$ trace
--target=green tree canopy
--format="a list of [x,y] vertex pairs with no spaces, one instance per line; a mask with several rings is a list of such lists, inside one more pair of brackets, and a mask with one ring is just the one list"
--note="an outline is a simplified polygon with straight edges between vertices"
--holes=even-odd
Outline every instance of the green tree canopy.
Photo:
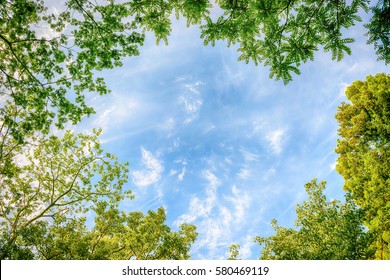
[[336,151],[339,155],[336,168],[345,180],[344,189],[350,193],[356,204],[362,208],[365,214],[365,225],[377,236],[371,247],[376,251],[376,258],[383,259],[390,259],[390,74],[378,74],[374,76],[368,76],[366,81],[357,81],[347,88],[345,94],[350,102],[344,103],[339,107],[336,117],[339,123],[339,134],[342,138],[338,140]]
[[90,230],[86,225],[86,218],[68,218],[64,223],[57,220],[52,222],[41,220],[22,231],[19,238],[20,242],[17,247],[6,247],[11,257],[15,259],[32,259],[55,260],[77,259],[82,260],[106,260],[110,259],[117,260],[135,259],[139,260],[190,259],[189,250],[197,235],[194,225],[182,224],[177,232],[171,230],[165,223],[166,218],[164,209],[160,208],[156,211],[149,211],[146,215],[140,212],[131,212],[127,214],[115,208],[110,208],[104,203],[99,203],[94,212],[96,214],[94,227]]
[[68,130],[62,138],[56,136],[40,137],[32,137],[28,139],[29,143],[19,148],[17,153],[11,158],[13,162],[12,168],[8,168],[8,173],[0,175],[0,182],[1,186],[0,195],[1,234],[7,241],[4,246],[18,246],[20,234],[41,221],[54,220],[59,223],[65,222],[67,218],[85,214],[97,203],[103,199],[112,206],[116,206],[125,198],[132,198],[131,191],[124,191],[122,188],[127,179],[128,174],[127,164],[122,164],[118,162],[115,156],[103,152],[97,139],[100,131],[96,131],[93,135],[75,135]]
[[317,183],[316,179],[304,185],[309,199],[296,207],[297,218],[295,224],[296,228],[286,228],[278,224],[276,220],[272,220],[272,225],[276,233],[275,235],[267,237],[256,237],[255,242],[262,246],[260,259],[283,260],[322,260],[363,259],[370,258],[372,254],[367,250],[369,237],[362,224],[362,213],[355,205],[352,200],[350,195],[346,195],[346,199],[345,203],[335,200],[328,201],[323,192],[325,188],[325,182]]
[[[101,131],[96,131],[91,135],[75,134],[67,130],[63,137],[51,136],[39,136],[26,138],[26,144],[19,147],[12,159],[15,162],[9,170],[12,174],[0,174],[0,259],[7,259],[184,259],[188,259],[191,244],[195,241],[197,234],[193,225],[183,224],[177,232],[171,230],[165,223],[165,211],[161,208],[157,212],[149,211],[147,216],[140,212],[127,213],[117,210],[121,201],[133,198],[131,191],[122,189],[128,175],[127,163],[123,164],[119,163],[116,157],[108,153],[104,153],[97,138]],[[86,216],[95,215],[95,223],[91,230],[86,225]]]

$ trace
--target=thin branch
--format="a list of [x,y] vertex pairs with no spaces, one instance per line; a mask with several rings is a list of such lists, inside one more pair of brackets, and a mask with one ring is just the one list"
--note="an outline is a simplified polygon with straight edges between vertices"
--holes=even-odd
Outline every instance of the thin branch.
[[22,60],[21,62],[21,60],[15,52],[12,46],[12,43],[7,40],[2,34],[0,34],[0,38],[8,45],[13,55],[16,59],[28,73],[34,80],[38,82],[38,83],[41,87],[45,87],[42,84],[28,68]]

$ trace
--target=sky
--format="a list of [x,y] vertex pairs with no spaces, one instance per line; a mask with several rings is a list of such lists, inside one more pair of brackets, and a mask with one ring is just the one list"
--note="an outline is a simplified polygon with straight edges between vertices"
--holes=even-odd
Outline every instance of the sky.
[[283,226],[290,227],[294,225],[296,204],[302,202],[306,197],[303,185],[314,178],[327,181],[326,193],[329,199],[343,199],[342,178],[335,170],[336,155],[337,123],[334,116],[340,103],[346,100],[343,90],[354,81],[364,79],[368,75],[388,71],[383,61],[378,63],[373,47],[366,45],[365,29],[360,24],[347,31],[349,35],[358,41],[351,44],[352,56],[347,56],[340,62],[331,61],[331,53],[317,52],[314,62],[305,63],[300,69],[302,73],[287,85],[269,78],[269,69],[262,65],[256,66],[252,63],[238,62],[237,46],[227,47],[225,42],[218,42],[215,47],[203,45],[198,27],[187,28],[184,20],[174,20],[168,46],[161,44],[157,46],[153,35],[149,34],[139,56],[125,59],[123,67],[99,73],[105,78],[112,94],[92,98],[89,103],[97,110],[95,115],[82,121],[79,130],[95,127],[103,128],[101,140],[106,151],[118,155],[120,162],[130,162],[129,182],[124,187],[133,191],[135,199],[122,202],[121,209],[128,211],[147,211],[165,207],[167,215],[167,224],[175,230],[184,222],[196,225],[199,235],[191,250],[191,259],[225,259],[229,256],[228,247],[233,243],[241,244],[240,257],[244,259],[258,259],[261,248],[253,242],[254,236],[268,236],[274,234],[270,222],[274,217]]

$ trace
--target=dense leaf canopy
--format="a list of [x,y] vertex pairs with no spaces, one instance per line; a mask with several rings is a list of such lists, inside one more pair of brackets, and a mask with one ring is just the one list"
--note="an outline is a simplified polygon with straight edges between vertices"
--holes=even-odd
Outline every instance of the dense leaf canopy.
[[287,260],[321,260],[361,259],[370,258],[372,254],[367,248],[368,246],[369,234],[366,233],[362,224],[362,213],[354,204],[350,196],[347,194],[345,204],[337,200],[327,201],[326,197],[323,192],[325,188],[325,182],[318,183],[315,179],[305,185],[306,191],[309,199],[296,207],[297,218],[295,224],[296,228],[288,228],[278,225],[276,220],[272,220],[272,225],[277,234],[269,237],[256,237],[256,242],[263,246],[260,259]]
[[349,102],[341,105],[336,116],[340,126],[338,134],[342,137],[338,141],[336,151],[339,155],[336,168],[339,173],[344,177],[345,182],[344,189],[350,193],[355,201],[365,212],[366,225],[377,236],[377,240],[372,245],[376,252],[376,257],[382,259],[390,259],[390,131],[390,75],[384,74],[373,76],[367,77],[366,81],[357,81],[347,88],[346,93]]
[[[157,212],[149,211],[147,216],[140,212],[125,213],[118,210],[119,203],[125,199],[132,199],[131,191],[122,189],[128,174],[127,164],[120,164],[114,156],[103,152],[97,139],[99,131],[92,135],[75,135],[68,131],[62,138],[54,136],[46,138],[29,138],[29,144],[23,145],[23,152],[12,158],[17,163],[12,170],[12,177],[8,174],[0,175],[1,190],[0,195],[0,259],[7,259],[184,259],[188,259],[190,247],[197,235],[194,226],[183,224],[178,232],[172,231],[165,223],[165,211],[161,208]],[[92,230],[87,227],[85,216],[95,216],[95,222]]]
[[108,154],[104,154],[97,139],[99,130],[93,135],[76,135],[67,131],[62,139],[53,135],[47,138],[29,137],[29,144],[23,146],[11,159],[14,163],[0,177],[1,190],[0,194],[1,236],[6,240],[5,247],[16,246],[24,240],[18,240],[24,232],[29,231],[33,227],[41,228],[49,219],[59,223],[64,223],[68,218],[87,213],[94,205],[103,199],[112,206],[117,206],[122,199],[132,197],[130,191],[123,192],[122,187],[128,176],[127,164],[121,164],[117,162],[115,156]]

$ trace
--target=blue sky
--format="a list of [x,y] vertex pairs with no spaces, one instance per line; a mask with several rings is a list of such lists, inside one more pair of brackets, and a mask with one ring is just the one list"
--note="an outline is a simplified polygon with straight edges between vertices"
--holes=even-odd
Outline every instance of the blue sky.
[[258,259],[260,248],[252,242],[256,235],[267,236],[273,233],[269,220],[276,218],[283,226],[293,226],[296,204],[305,199],[304,184],[314,178],[328,181],[326,193],[330,198],[343,199],[342,178],[335,172],[337,124],[334,118],[338,105],[345,100],[344,89],[355,80],[364,79],[367,75],[388,71],[383,62],[377,62],[373,47],[366,45],[365,31],[360,24],[347,32],[358,41],[351,45],[353,54],[340,62],[331,61],[331,54],[318,52],[314,61],[301,66],[302,74],[285,87],[282,82],[268,79],[269,70],[262,65],[256,66],[237,61],[238,55],[235,46],[228,48],[224,42],[217,43],[215,47],[203,46],[198,27],[186,28],[184,20],[174,22],[173,28],[168,47],[162,44],[156,46],[154,36],[148,36],[140,56],[126,59],[123,67],[102,73],[112,91],[110,95],[94,98],[89,102],[96,110],[96,115],[82,122],[80,128],[103,127],[102,141],[107,152],[115,153],[121,161],[129,161],[131,170],[126,188],[132,190],[137,198],[123,202],[122,208],[128,211],[145,211],[164,206],[167,212],[167,223],[176,230],[181,221],[197,225],[199,236],[191,251],[192,259],[227,259],[229,244],[241,243],[241,257],[245,259]]

